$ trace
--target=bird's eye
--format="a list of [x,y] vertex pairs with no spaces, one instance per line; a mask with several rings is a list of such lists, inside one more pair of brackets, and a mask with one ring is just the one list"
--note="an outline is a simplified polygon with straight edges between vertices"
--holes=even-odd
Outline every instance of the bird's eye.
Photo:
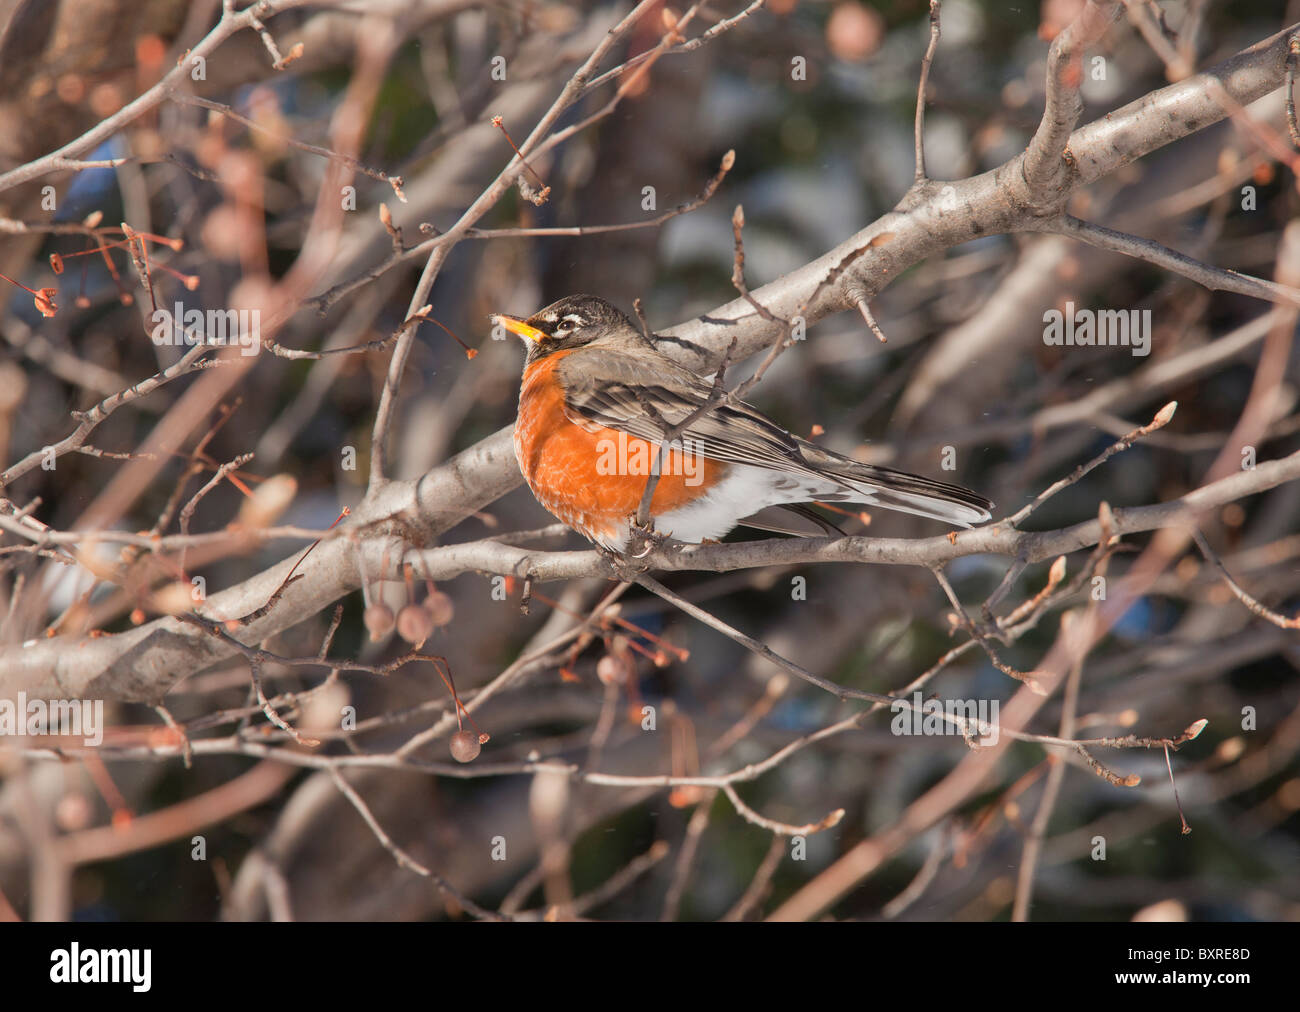
[[586,325],[586,320],[581,316],[575,313],[571,313],[563,316],[556,327],[551,332],[553,337],[563,337]]

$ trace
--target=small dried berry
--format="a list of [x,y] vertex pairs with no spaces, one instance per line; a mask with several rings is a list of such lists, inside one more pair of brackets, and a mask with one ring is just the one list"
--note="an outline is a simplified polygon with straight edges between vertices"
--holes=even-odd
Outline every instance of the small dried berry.
[[432,634],[434,626],[433,621],[428,611],[418,605],[408,604],[398,612],[396,624],[399,635],[413,645],[420,645]]
[[369,633],[371,642],[377,642],[391,632],[394,626],[395,619],[392,610],[382,603],[373,603],[365,609],[363,621]]
[[428,611],[434,627],[440,627],[448,625],[452,621],[454,614],[454,606],[450,596],[440,591],[432,591],[424,602],[424,607]]
[[481,752],[481,746],[478,734],[470,730],[462,729],[451,736],[449,746],[452,757],[458,762],[465,763],[473,761]]

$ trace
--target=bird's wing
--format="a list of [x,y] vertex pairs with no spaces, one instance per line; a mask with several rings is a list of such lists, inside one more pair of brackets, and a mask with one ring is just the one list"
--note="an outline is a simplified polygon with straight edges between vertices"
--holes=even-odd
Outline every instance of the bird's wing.
[[[710,397],[713,386],[664,357],[631,356],[617,351],[593,347],[561,361],[556,370],[564,389],[566,408],[573,422],[602,425],[657,444],[664,438],[665,425],[674,426],[702,407]],[[720,403],[690,423],[682,434],[692,451],[706,458],[779,470],[807,470],[794,437],[748,404]]]
[[[798,438],[745,402],[721,402],[689,423],[681,436],[689,450],[707,458],[782,472],[792,477],[792,490],[811,481],[838,487],[848,494],[818,494],[817,498],[862,501],[967,525],[988,520],[993,503],[964,488],[885,467],[862,463]],[[663,356],[631,355],[612,349],[589,347],[579,356],[567,356],[556,368],[565,392],[566,411],[577,424],[602,425],[657,444],[664,438],[664,422],[673,427],[706,404],[712,392],[712,385]],[[671,447],[680,449],[679,439]]]

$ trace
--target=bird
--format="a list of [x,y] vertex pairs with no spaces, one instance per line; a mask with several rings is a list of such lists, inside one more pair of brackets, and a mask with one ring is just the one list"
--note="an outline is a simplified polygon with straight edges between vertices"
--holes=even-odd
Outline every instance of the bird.
[[[993,503],[970,490],[894,469],[863,463],[799,438],[746,402],[729,397],[700,412],[714,394],[714,384],[667,357],[620,309],[597,295],[566,296],[526,318],[497,313],[490,320],[524,340],[526,347],[513,447],[524,479],[538,502],[566,525],[610,552],[624,553],[634,536],[636,515],[649,477],[658,463],[661,475],[650,502],[650,528],[662,537],[685,543],[716,542],[741,523],[761,529],[805,533],[747,518],[769,507],[780,507],[814,520],[829,532],[845,533],[806,507],[808,503],[857,503],[910,513],[966,528],[990,520]],[[659,463],[660,448],[667,430],[691,418]]]

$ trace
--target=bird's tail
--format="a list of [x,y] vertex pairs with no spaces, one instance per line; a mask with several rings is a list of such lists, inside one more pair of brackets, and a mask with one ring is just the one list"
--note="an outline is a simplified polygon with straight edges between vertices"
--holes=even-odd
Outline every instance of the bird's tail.
[[989,521],[994,503],[966,488],[885,467],[862,463],[801,441],[800,450],[809,464],[860,496],[863,502],[968,527]]

